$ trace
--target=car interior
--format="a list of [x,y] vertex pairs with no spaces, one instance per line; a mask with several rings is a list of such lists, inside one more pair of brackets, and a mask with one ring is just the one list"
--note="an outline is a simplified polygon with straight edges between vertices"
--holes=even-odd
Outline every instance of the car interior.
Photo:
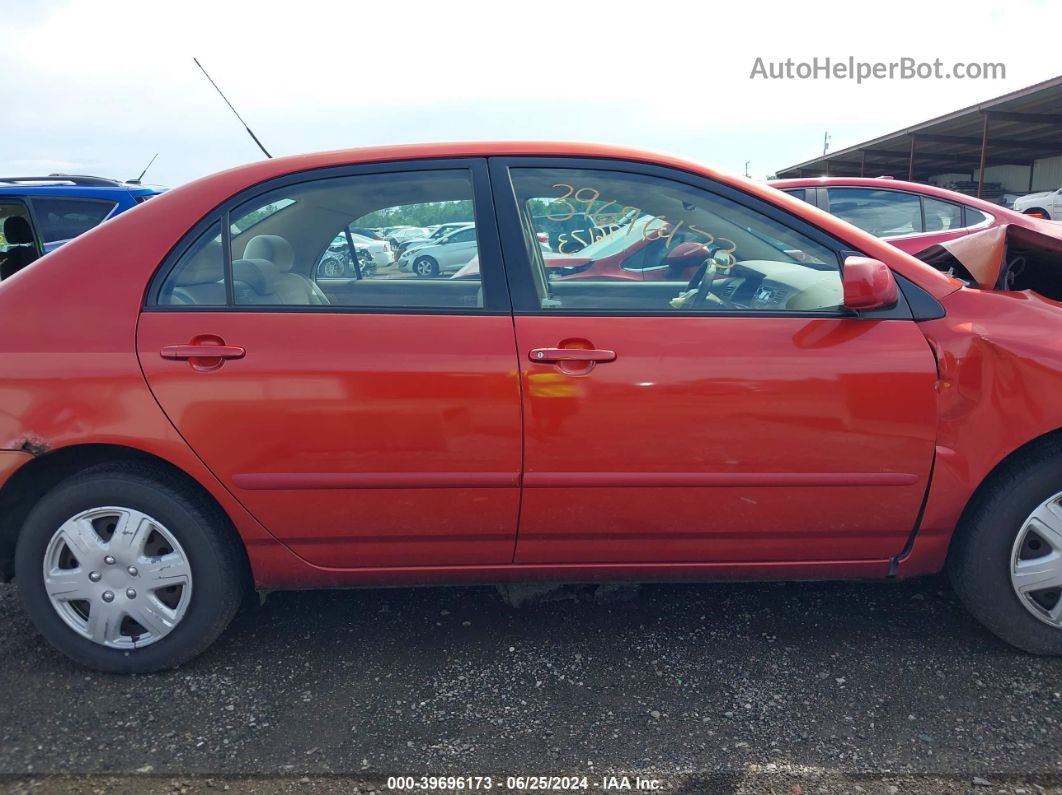
[[[330,305],[378,307],[483,307],[479,280],[417,279],[396,272],[366,277],[357,272],[337,278],[316,272],[323,255],[345,228],[361,224],[363,217],[380,210],[422,204],[471,200],[472,194],[471,178],[465,169],[426,172],[407,172],[322,179],[280,189],[245,203],[230,213],[233,292],[237,305]],[[224,265],[220,225],[214,227],[178,261],[160,288],[159,303],[173,305],[221,305],[225,304]]]
[[19,204],[0,204],[0,229],[4,235],[0,247],[0,280],[6,279],[39,258],[39,251],[25,207]]
[[[838,310],[844,301],[837,254],[808,239],[793,230],[735,202],[673,182],[626,174],[580,170],[514,169],[514,183],[524,214],[524,234],[534,266],[536,289],[543,308],[658,310]],[[571,255],[570,266],[563,257],[545,253],[532,242],[539,231],[535,216],[561,220],[574,206],[604,222],[602,238]],[[579,200],[555,202],[551,213],[536,213],[543,203],[558,195],[557,184],[572,188],[572,197],[596,197],[588,209]],[[634,221],[615,223],[616,210],[639,209]]]

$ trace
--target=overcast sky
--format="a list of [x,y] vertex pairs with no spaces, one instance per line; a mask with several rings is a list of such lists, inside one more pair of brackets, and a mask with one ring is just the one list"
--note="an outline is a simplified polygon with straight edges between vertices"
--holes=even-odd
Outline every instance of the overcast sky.
[[[133,178],[156,151],[160,156],[144,181],[173,185],[262,155],[191,60],[197,55],[273,155],[378,144],[450,140],[547,139],[618,143],[677,154],[740,173],[748,160],[753,178],[821,154],[823,133],[830,131],[832,150],[1058,75],[1062,4],[1058,0],[843,2],[588,2],[332,2],[112,1],[31,2],[0,0],[5,35],[0,57],[3,91],[0,174],[25,175],[63,171]],[[1005,80],[771,81],[749,78],[757,57],[771,62],[815,57],[890,61],[906,56],[921,60],[1004,62]]]

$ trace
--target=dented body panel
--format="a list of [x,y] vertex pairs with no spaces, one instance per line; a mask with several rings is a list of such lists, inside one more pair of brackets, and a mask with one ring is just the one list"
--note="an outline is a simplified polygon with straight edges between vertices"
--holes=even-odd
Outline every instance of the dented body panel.
[[911,551],[899,565],[900,574],[918,574],[938,570],[942,564],[950,536],[974,490],[1006,456],[1032,441],[1062,427],[1062,403],[1059,399],[1062,367],[1062,305],[1031,292],[1010,292],[963,289],[943,299],[946,317],[918,324],[936,353],[940,375],[938,386],[939,416],[934,473],[921,525]]

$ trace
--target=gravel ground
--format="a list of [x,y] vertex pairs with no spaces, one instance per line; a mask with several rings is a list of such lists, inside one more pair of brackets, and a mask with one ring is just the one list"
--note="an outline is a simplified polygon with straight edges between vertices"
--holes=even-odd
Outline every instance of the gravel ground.
[[1009,792],[1062,792],[1062,661],[1019,654],[989,635],[965,614],[942,578],[906,582],[648,586],[637,589],[565,589],[515,609],[491,588],[409,589],[273,594],[264,606],[246,609],[210,651],[177,672],[124,678],[82,671],[46,646],[21,613],[14,586],[0,586],[0,790],[36,792],[296,792],[385,791],[387,775],[492,776],[497,791],[509,776],[578,774],[597,792],[609,775],[658,779],[667,792]]

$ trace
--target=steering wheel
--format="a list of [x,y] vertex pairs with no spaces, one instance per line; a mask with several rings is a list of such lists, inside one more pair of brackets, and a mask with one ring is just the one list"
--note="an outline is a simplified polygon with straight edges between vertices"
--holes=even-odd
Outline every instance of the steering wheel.
[[707,247],[707,255],[704,261],[691,278],[687,285],[686,291],[697,290],[696,295],[690,303],[691,307],[701,306],[705,304],[716,276],[716,264],[714,260],[715,256],[724,246],[712,244]]

